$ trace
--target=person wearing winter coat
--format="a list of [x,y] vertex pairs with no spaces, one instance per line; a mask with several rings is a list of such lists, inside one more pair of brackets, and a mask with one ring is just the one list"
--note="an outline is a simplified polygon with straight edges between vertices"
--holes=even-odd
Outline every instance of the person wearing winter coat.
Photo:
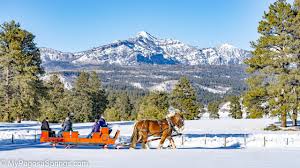
[[70,118],[68,116],[62,126],[63,128],[62,129],[64,132],[73,131],[72,127],[72,123]]
[[[100,128],[104,127],[108,127],[108,126],[104,118],[102,117],[104,116],[99,117],[101,116],[96,116],[95,118],[95,122],[92,129],[91,133],[86,137],[91,138],[92,134],[96,132],[100,132]],[[112,131],[109,127],[109,133]]]
[[100,128],[104,127],[108,127],[109,129],[109,135],[112,131],[111,127],[110,129],[109,127],[105,120],[103,116],[101,115],[100,119],[99,120]]
[[108,127],[108,126],[104,118],[101,116],[101,118],[99,120],[100,127]]
[[72,127],[72,123],[70,117],[66,117],[66,118],[63,124],[62,125],[62,129],[58,132],[58,136],[61,137],[62,137],[62,132],[66,132],[73,131]]
[[87,138],[91,138],[93,133],[98,132],[100,132],[100,126],[99,117],[95,117],[95,122],[92,128],[92,130],[90,134],[88,134]]
[[41,129],[43,131],[51,131],[51,129],[49,125],[48,118],[47,116],[42,122]]
[[51,129],[49,125],[48,117],[47,117],[42,121],[41,130],[42,131],[48,131],[49,132],[49,136],[52,137],[56,136],[55,135],[55,132],[51,130]]

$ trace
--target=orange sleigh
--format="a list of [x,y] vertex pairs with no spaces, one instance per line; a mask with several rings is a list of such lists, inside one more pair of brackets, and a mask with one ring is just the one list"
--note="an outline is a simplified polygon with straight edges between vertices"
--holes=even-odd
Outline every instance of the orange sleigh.
[[70,132],[63,132],[62,137],[49,137],[49,132],[47,131],[42,131],[40,139],[40,143],[51,143],[55,146],[57,145],[55,144],[72,145],[82,145],[86,144],[101,145],[114,145],[120,133],[120,132],[118,129],[114,136],[112,139],[109,135],[109,128],[101,128],[100,132],[97,132],[93,134],[91,138],[80,138],[79,135],[78,131]]

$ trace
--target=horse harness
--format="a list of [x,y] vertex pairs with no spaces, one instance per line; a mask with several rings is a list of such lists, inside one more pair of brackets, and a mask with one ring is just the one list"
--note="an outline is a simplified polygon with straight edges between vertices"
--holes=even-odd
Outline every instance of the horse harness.
[[162,126],[162,122],[159,120],[157,120],[157,122],[160,128],[160,136],[162,136],[162,131],[163,133]]
[[172,131],[176,132],[178,134],[180,133],[174,128],[176,127],[170,119],[171,118],[166,118],[167,121],[171,130]]
[[[171,118],[166,118],[167,124],[168,124],[168,128],[164,129],[162,129],[162,125],[165,124],[160,120],[155,121],[157,122],[160,128],[160,132],[157,132],[149,135],[147,136],[152,136],[158,133],[159,133],[161,137],[162,135],[162,134],[165,130],[170,129],[170,131],[173,131],[177,133],[178,135],[178,132],[175,128],[175,126],[171,120],[169,119]],[[150,131],[147,129],[141,129],[140,131],[146,132]],[[144,120],[143,123],[142,128],[144,127],[145,123],[147,120]]]

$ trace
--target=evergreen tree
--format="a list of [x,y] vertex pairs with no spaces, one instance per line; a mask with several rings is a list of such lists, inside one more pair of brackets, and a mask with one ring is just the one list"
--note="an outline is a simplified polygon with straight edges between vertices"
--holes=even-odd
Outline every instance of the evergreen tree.
[[109,107],[111,108],[107,108],[104,113],[105,119],[108,121],[120,121],[121,119],[121,117],[119,111],[114,107]]
[[107,101],[105,92],[101,85],[101,81],[100,80],[95,72],[93,72],[90,74],[86,72],[81,72],[77,79],[76,79],[74,87],[66,99],[67,100],[69,101],[67,110],[74,113],[74,117],[75,121],[83,122],[92,121],[95,115],[97,115],[103,113],[106,107]]
[[[57,106],[57,110],[59,114],[61,115],[57,116],[57,121],[61,123],[64,122],[65,119],[68,115],[68,113],[76,111],[74,109],[78,106],[75,106],[76,102],[74,101],[75,95],[73,90],[65,90],[63,98],[58,102]],[[76,122],[81,122],[85,120],[84,116],[78,117],[78,114],[77,117],[75,119]],[[76,100],[78,104],[78,99],[76,99]]]
[[198,116],[199,112],[199,104],[197,101],[197,99],[196,94],[194,89],[187,78],[186,77],[182,77],[176,85],[174,89],[171,94],[170,100],[170,104],[174,107],[178,109],[183,112],[184,112],[184,115],[185,119],[194,119]]
[[168,94],[164,92],[151,92],[150,94],[146,96],[142,99],[140,104],[137,118],[140,120],[143,119],[164,119],[166,116],[168,112],[169,105],[168,100]]
[[[289,30],[292,26],[295,16],[295,12],[290,4],[289,4],[284,0],[278,0],[269,6],[269,11],[265,13],[263,19],[259,24],[258,31],[261,36],[256,42],[252,42],[252,46],[254,49],[252,58],[248,59],[245,63],[248,65],[247,72],[253,76],[249,79],[260,77],[259,85],[264,89],[260,90],[252,87],[246,94],[248,96],[247,101],[252,99],[248,97],[256,96],[256,94],[261,94],[264,90],[267,92],[262,94],[265,100],[259,100],[268,106],[268,110],[270,110],[271,114],[280,116],[281,122],[281,126],[286,128],[287,115],[295,105],[292,97],[291,96],[294,89],[291,84],[294,77],[290,76],[295,69],[293,68],[294,60],[291,56],[293,36],[292,31]],[[251,108],[251,104],[247,106],[250,107],[250,112],[257,111],[252,109],[264,107],[264,104],[255,104]],[[257,99],[261,98],[260,96],[255,98]],[[249,80],[253,82],[255,80]]]
[[219,117],[219,107],[220,103],[217,101],[215,102],[211,102],[208,104],[208,108],[209,118],[212,119],[219,119],[220,115]]
[[89,77],[90,77],[89,73],[85,72],[81,72],[79,76],[77,78],[75,82],[73,93],[71,93],[72,99],[71,110],[69,111],[74,113],[74,119],[77,121],[81,122],[85,122],[89,121],[93,118],[92,113],[93,115],[93,102],[90,94]]
[[39,99],[43,96],[44,88],[39,77],[44,72],[41,65],[40,53],[34,42],[34,35],[27,31],[21,28],[19,24],[13,21],[7,22],[1,25],[0,34],[0,51],[1,87],[0,92],[2,102],[1,107],[2,120],[8,121],[17,120],[20,122],[22,118],[32,120],[40,116],[39,109]]
[[65,117],[62,112],[63,111],[60,111],[61,106],[65,106],[65,105],[60,103],[64,98],[65,97],[65,93],[64,84],[61,82],[59,77],[55,74],[50,76],[50,80],[49,81],[45,83],[45,85],[47,89],[47,96],[46,96],[42,99],[41,108],[42,118],[40,119],[45,119],[43,118],[48,117],[51,122],[58,122]]
[[298,114],[300,107],[300,80],[300,28],[299,30],[300,24],[300,0],[295,0],[294,5],[294,9],[296,17],[295,17],[291,26],[288,30],[292,32],[292,38],[290,46],[291,46],[291,49],[290,49],[294,66],[290,73],[290,83],[292,86],[292,96],[290,96],[290,100],[293,104],[292,109],[292,113],[291,117],[293,126],[297,126],[297,122]]
[[249,89],[248,90],[243,96],[243,100],[242,102],[245,107],[247,111],[247,118],[261,118],[265,115],[269,114],[269,110],[263,105],[267,103],[268,98],[267,91],[266,87],[262,81],[265,78],[262,76],[257,75],[251,77],[246,80]]
[[130,120],[132,111],[133,108],[131,103],[127,94],[123,93],[124,94],[120,94],[118,98],[117,96],[116,102],[114,107],[119,111],[120,115],[120,119],[121,121]]
[[243,114],[241,109],[240,98],[237,96],[233,96],[230,101],[230,112],[229,112],[231,117],[235,119],[241,119],[243,118]]
[[106,108],[107,102],[108,104],[107,97],[105,91],[102,86],[101,82],[96,72],[92,72],[90,76],[89,82],[90,88],[90,94],[92,98],[93,106],[92,115],[95,116],[99,114],[102,114]]
[[110,99],[113,101],[109,107],[110,108],[107,108],[105,112],[105,116],[108,121],[124,121],[133,119],[132,114],[133,107],[127,94],[123,92],[116,95],[115,95],[116,97]]

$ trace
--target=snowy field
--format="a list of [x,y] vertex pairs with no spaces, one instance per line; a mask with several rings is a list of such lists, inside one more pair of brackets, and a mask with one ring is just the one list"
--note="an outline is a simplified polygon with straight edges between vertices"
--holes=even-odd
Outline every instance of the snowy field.
[[[173,167],[194,166],[199,165],[199,167],[228,167],[233,168],[237,167],[274,168],[285,166],[293,166],[297,165],[297,158],[300,154],[300,132],[296,131],[281,131],[277,132],[265,131],[262,129],[272,123],[278,123],[277,119],[266,119],[248,120],[246,119],[236,120],[226,119],[215,120],[203,119],[195,121],[186,121],[183,136],[176,137],[175,140],[178,149],[174,150],[169,149],[161,150],[154,150],[157,146],[157,142],[153,142],[149,145],[154,149],[148,150],[136,150],[118,149],[104,150],[97,146],[80,146],[70,149],[64,149],[63,147],[53,148],[49,147],[49,144],[39,144],[40,124],[37,122],[24,122],[20,124],[12,123],[0,123],[0,168],[11,167],[7,162],[21,160],[23,165],[18,167],[26,167],[25,163],[29,164],[29,161],[49,161],[52,163],[65,163],[65,161],[82,161],[87,164],[83,166],[78,165],[76,166],[63,165],[50,167],[126,167]],[[110,124],[114,131],[118,129],[121,131],[119,142],[128,142],[133,128],[133,122],[115,122]],[[81,136],[86,136],[90,131],[92,123],[83,123],[79,124],[74,124],[74,130],[78,130]],[[49,125],[57,131],[60,129],[60,124]],[[170,143],[166,141],[165,146]],[[46,166],[36,166],[39,167],[48,167]]]

